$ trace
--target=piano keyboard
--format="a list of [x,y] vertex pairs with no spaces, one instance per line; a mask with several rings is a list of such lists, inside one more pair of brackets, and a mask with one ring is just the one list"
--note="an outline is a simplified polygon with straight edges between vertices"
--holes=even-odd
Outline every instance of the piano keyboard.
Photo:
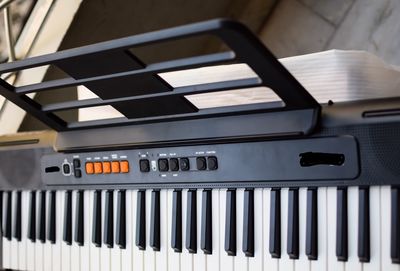
[[4,269],[21,270],[217,270],[394,270],[400,270],[400,188],[387,186],[341,188],[331,187],[306,188],[204,189],[91,190],[55,191],[22,191],[2,192],[2,263]]

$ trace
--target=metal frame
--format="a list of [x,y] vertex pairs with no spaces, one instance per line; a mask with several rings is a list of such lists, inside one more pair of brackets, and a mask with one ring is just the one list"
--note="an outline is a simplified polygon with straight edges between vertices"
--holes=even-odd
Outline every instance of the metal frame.
[[[10,5],[16,0],[4,0],[0,2],[0,11],[3,11],[4,28],[6,39],[8,55],[8,62],[14,61],[18,58],[17,54],[26,56],[28,52],[33,43],[40,28],[54,0],[45,0],[50,3],[34,3],[31,9],[27,20],[20,33],[18,37],[13,37],[12,30],[11,22]],[[36,4],[41,5],[41,16],[38,18],[31,18],[34,12]],[[19,38],[27,32],[29,31],[30,37],[27,42],[23,42],[23,44],[18,44]],[[8,79],[13,73],[9,73],[6,77],[3,77],[4,80]],[[19,50],[21,46],[23,50]],[[34,26],[32,27],[32,23]]]
[[[137,69],[90,77],[83,77],[78,79],[71,77],[18,87],[13,86],[1,79],[0,84],[0,94],[52,128],[58,131],[65,131],[92,128],[182,120],[188,119],[220,117],[286,111],[286,116],[293,112],[293,118],[304,110],[309,127],[315,127],[317,119],[320,113],[320,105],[293,77],[249,30],[241,24],[227,20],[214,20],[205,22],[167,29],[96,44],[0,65],[0,73],[13,72],[46,65],[54,65],[60,67],[74,59],[81,59],[86,56],[101,53],[124,51],[135,47],[195,36],[210,34],[220,38],[233,52],[211,54],[203,56],[178,59],[151,64]],[[30,98],[26,94],[57,89],[65,87],[83,85],[94,82],[103,83],[112,80],[128,78],[135,78],[139,79],[151,74],[155,76],[159,73],[221,64],[234,63],[245,63],[250,66],[260,79],[254,79],[234,80],[208,84],[175,88],[170,91],[112,99],[94,99],[59,103],[42,106]],[[265,86],[272,89],[282,100],[284,104],[280,103],[266,103],[242,106],[234,106],[211,109],[204,109],[190,113],[163,115],[135,118],[121,118],[91,121],[67,123],[53,113],[57,111],[103,105],[112,105],[123,102],[139,102],[145,105],[155,98],[177,96],[252,87]],[[286,130],[290,130],[290,120]]]
[[1,2],[0,5],[0,9],[1,11],[4,7],[3,13],[4,11],[4,23],[5,29],[6,39],[8,50],[8,57],[9,57],[8,61],[14,61],[15,59],[15,55],[14,40],[12,35],[11,26],[11,20],[9,6],[14,0],[7,0],[9,1]]

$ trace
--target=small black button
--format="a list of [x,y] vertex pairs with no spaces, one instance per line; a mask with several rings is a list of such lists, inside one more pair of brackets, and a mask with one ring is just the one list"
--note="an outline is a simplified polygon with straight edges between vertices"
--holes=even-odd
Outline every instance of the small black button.
[[75,169],[74,172],[74,176],[77,178],[81,178],[82,174],[81,170],[79,169]]
[[177,158],[170,158],[169,163],[169,164],[171,171],[178,171],[179,169],[179,163]]
[[143,172],[149,172],[150,170],[150,164],[148,159],[141,159],[139,162],[140,171]]
[[169,167],[168,160],[164,158],[162,158],[158,160],[158,165],[159,171],[160,171],[164,172],[169,170]]
[[80,168],[81,164],[80,160],[78,159],[73,159],[73,165],[75,169],[78,168]]
[[63,173],[67,175],[69,175],[71,173],[70,166],[69,164],[63,164]]
[[216,157],[214,156],[209,157],[207,159],[208,169],[210,170],[214,170],[218,169],[218,162]]
[[182,171],[188,171],[190,169],[190,165],[189,160],[188,158],[180,158],[180,167]]
[[197,169],[200,170],[206,170],[207,166],[206,159],[205,157],[197,157],[196,159]]

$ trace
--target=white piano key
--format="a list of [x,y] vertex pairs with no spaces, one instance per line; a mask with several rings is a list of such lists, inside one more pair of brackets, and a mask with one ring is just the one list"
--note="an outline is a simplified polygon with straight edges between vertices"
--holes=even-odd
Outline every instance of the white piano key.
[[112,270],[111,261],[111,250],[104,243],[104,227],[105,211],[106,193],[105,189],[103,192],[102,190],[102,211],[101,209],[102,217],[102,222],[101,220],[102,226],[102,235],[101,255],[101,271],[110,271]]
[[[26,244],[26,269],[29,270],[35,270],[35,260],[36,258],[35,253],[36,255],[35,248],[35,242],[33,242],[29,239],[27,239]],[[27,210],[28,215],[27,218],[28,221],[29,220],[30,204],[31,195],[31,191],[29,191],[28,194],[28,203],[27,205],[29,206]],[[26,227],[26,230],[28,230],[28,227]],[[27,225],[29,223],[27,220]]]
[[241,188],[236,190],[236,227],[237,233],[236,231],[237,245],[237,253],[235,257],[233,257],[234,259],[234,265],[235,270],[243,270],[243,271],[247,270],[248,266],[248,257],[246,257],[243,251],[243,227],[244,219],[243,221],[244,215],[244,189]]
[[327,234],[328,232],[327,239],[327,271],[344,271],[344,262],[337,260],[336,251],[336,241],[337,205],[337,187],[328,187],[327,190]]
[[36,196],[36,232],[35,253],[35,271],[43,271],[44,269],[44,245],[39,238],[39,234],[40,220],[40,216],[41,200],[41,191],[37,191]]
[[306,240],[307,208],[307,188],[303,187],[304,188],[299,188],[299,259],[295,261],[295,269],[298,270],[307,271],[305,270],[310,270],[310,264],[311,266],[310,259],[309,261],[305,250],[306,244]]
[[43,246],[43,254],[44,252],[43,259],[43,270],[46,271],[51,271],[52,269],[52,257],[53,259],[52,250],[52,246],[51,242],[47,239],[47,235],[49,222],[49,213],[50,209],[49,206],[51,194],[51,191],[46,191],[46,219],[45,217],[46,223],[46,235],[45,233],[46,238],[46,242]]
[[16,270],[18,269],[19,253],[18,251],[19,249],[18,241],[17,240],[14,236],[15,231],[16,227],[16,221],[17,217],[16,213],[17,207],[17,200],[18,192],[13,190],[12,195],[12,238],[10,244],[10,269]]
[[232,256],[228,256],[227,252],[225,250],[225,231],[226,217],[225,219],[226,213],[226,197],[227,189],[221,189],[220,192],[220,242],[219,246],[220,250],[220,269],[223,270],[234,270],[234,257]]
[[[90,234],[88,240],[89,244],[90,262],[90,269],[93,270],[101,270],[101,266],[100,262],[101,262],[100,254],[101,248],[96,246],[92,241],[93,227],[94,205],[94,201],[95,191],[89,191],[89,203],[90,217],[89,221],[90,225],[89,226],[89,230]],[[102,201],[104,200],[102,197]],[[101,221],[103,221],[102,218]]]
[[4,237],[2,239],[2,259],[3,263],[2,264],[4,269],[10,269],[11,267],[11,242]]
[[120,271],[121,269],[121,250],[117,244],[116,243],[116,233],[117,227],[118,199],[118,190],[114,190],[113,195],[113,203],[114,215],[113,219],[114,223],[114,244],[112,249],[111,247],[111,266],[113,271]]
[[317,225],[318,229],[318,259],[315,261],[311,261],[311,271],[323,271],[327,270],[327,187],[319,187],[317,191],[317,209],[318,221]]
[[[371,186],[369,190],[370,203],[369,207],[370,217],[370,262],[366,263],[362,263],[363,267],[363,271],[373,271],[381,269],[381,234],[380,223],[381,219],[380,206],[381,202],[380,197],[380,186]],[[390,224],[390,219],[387,223]]]
[[27,270],[27,241],[28,241],[27,237],[28,221],[29,199],[29,192],[27,191],[22,191],[21,204],[21,242],[19,242],[19,255],[18,270]]
[[53,271],[57,271],[62,270],[62,260],[61,260],[64,256],[61,251],[62,243],[62,231],[63,219],[64,211],[62,207],[63,205],[64,195],[64,191],[56,191],[56,232],[55,230],[56,236],[56,243],[52,245],[52,269]]
[[[3,228],[3,224],[1,224],[0,227],[1,227],[0,236],[0,270],[3,270],[3,255],[4,251],[3,244],[3,238],[2,234]],[[4,208],[4,205],[2,201],[1,209],[2,208]],[[3,198],[4,196],[4,192],[0,192],[1,193],[3,193]],[[2,222],[4,218],[2,217],[1,217],[2,221],[1,219]],[[2,209],[2,212],[4,212],[4,209]]]
[[254,190],[254,257],[249,257],[248,262],[249,260],[249,270],[254,271],[259,271],[263,270],[263,255],[269,252],[264,248],[263,238],[264,240],[265,236],[263,230],[263,218],[264,212],[263,208],[265,207],[263,200],[263,189],[258,188]]
[[168,270],[180,270],[180,263],[181,253],[176,252],[172,249],[171,244],[171,236],[172,236],[171,232],[172,228],[173,208],[173,194],[174,190],[172,189],[168,189],[167,195],[168,201],[168,207],[167,222],[168,226],[167,239],[168,266]]
[[219,257],[223,251],[223,247],[221,247],[220,240],[221,236],[220,229],[220,224],[223,222],[222,215],[220,212],[220,208],[219,189],[212,189],[212,246],[212,254],[206,256],[207,270],[211,270],[216,271],[221,270],[220,265]]
[[84,245],[80,247],[80,269],[84,271],[89,270],[90,268],[90,239],[91,241],[90,234],[91,230],[90,229],[90,220],[91,214],[90,203],[90,199],[89,195],[91,191],[84,191],[84,198],[83,202],[84,206]]
[[198,189],[196,193],[196,198],[197,204],[196,202],[197,226],[197,253],[193,255],[193,269],[197,271],[205,271],[206,269],[206,256],[200,247],[201,237],[201,222],[202,202],[202,190]]
[[354,271],[362,270],[362,266],[360,262],[357,254],[358,240],[358,198],[359,200],[358,191],[358,187],[348,187],[348,260],[345,264],[345,271],[349,270]]
[[264,269],[267,268],[272,271],[277,271],[279,266],[279,259],[273,258],[272,257],[269,251],[270,227],[270,209],[271,205],[270,203],[271,197],[270,199],[271,190],[270,188],[267,188],[263,189],[263,226],[264,236],[263,240],[264,248],[262,252],[263,256],[263,265]]
[[[2,239],[2,264],[4,269],[8,269],[11,268],[11,242],[7,238],[3,236]],[[4,235],[6,220],[8,203],[7,202],[9,194],[8,192],[3,192],[3,221],[2,219],[3,225],[3,235]]]
[[[3,245],[3,235],[2,237],[3,224],[1,224],[0,227],[1,227],[0,242],[0,270],[4,269],[3,268],[3,259],[2,261],[3,255],[3,250],[4,252]],[[3,201],[1,207],[2,209],[3,207]],[[3,222],[3,217],[1,217],[1,218]],[[2,192],[0,192],[0,193],[4,193]]]
[[134,270],[140,271],[144,271],[144,251],[140,250],[136,245],[136,237],[137,217],[137,198],[138,190],[133,190],[135,191],[131,191],[132,199],[132,241],[133,245],[132,250],[132,260],[134,268]]
[[281,257],[279,260],[279,270],[283,270],[287,271],[294,270],[294,260],[290,259],[288,254],[287,253],[287,247],[288,225],[288,193],[289,189],[284,187],[281,191]]
[[[132,200],[132,191],[130,190],[126,190],[125,194],[126,198],[126,248],[121,250],[121,262],[122,270],[125,271],[132,271],[134,266],[133,263],[133,257],[132,257],[134,242],[134,230],[133,223],[135,223],[135,218],[132,217],[132,210],[136,205],[136,201],[135,204]],[[136,265],[135,268],[136,270]]]
[[[391,186],[382,186],[380,189],[380,202],[381,200],[380,208],[381,216],[380,220],[381,234],[381,264],[382,262],[381,269],[383,271],[400,271],[400,265],[392,263],[391,256],[391,196]],[[371,205],[375,203],[371,203]]]
[[186,270],[188,271],[193,270],[193,255],[189,253],[187,249],[186,248],[186,230],[187,210],[187,197],[188,189],[183,189],[182,192],[182,243],[181,264],[181,270]]
[[75,242],[76,224],[76,214],[77,196],[77,192],[79,191],[74,190],[72,193],[72,235],[71,256],[71,270],[74,271],[79,271],[80,269],[80,249],[79,245]]
[[167,191],[168,190],[164,189],[160,191],[160,251],[156,252],[156,261],[155,266],[156,266],[155,270],[157,270],[161,271],[166,270],[166,267],[168,267],[168,255],[167,251],[168,245],[168,238],[167,236],[170,231],[170,226],[168,223],[167,218],[169,205],[168,204],[167,195]]
[[150,235],[151,229],[150,231],[151,219],[151,209],[152,189],[147,189],[146,192],[146,249],[144,252],[144,261],[145,270],[151,270],[151,271],[155,270],[155,253],[156,253],[150,246]]
[[65,215],[65,202],[67,191],[61,191],[61,212],[62,210],[61,219],[61,223],[60,227],[61,229],[60,236],[62,241],[61,242],[61,267],[62,271],[73,271],[71,268],[71,245],[69,245],[65,242],[63,240],[64,225]]

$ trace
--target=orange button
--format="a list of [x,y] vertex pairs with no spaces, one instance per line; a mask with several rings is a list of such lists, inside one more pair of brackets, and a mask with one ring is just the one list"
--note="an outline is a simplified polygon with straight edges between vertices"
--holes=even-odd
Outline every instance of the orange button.
[[112,173],[119,173],[120,171],[120,165],[118,161],[115,161],[111,162],[111,167]]
[[102,167],[102,163],[100,162],[94,162],[94,173],[97,174],[101,174],[103,171]]
[[92,162],[86,162],[85,166],[86,172],[86,174],[93,174],[94,172],[94,166]]
[[104,174],[108,174],[111,173],[111,163],[106,161],[107,162],[104,162],[102,163],[103,171]]
[[121,174],[122,173],[128,173],[129,171],[129,162],[125,160],[126,161],[120,161]]

